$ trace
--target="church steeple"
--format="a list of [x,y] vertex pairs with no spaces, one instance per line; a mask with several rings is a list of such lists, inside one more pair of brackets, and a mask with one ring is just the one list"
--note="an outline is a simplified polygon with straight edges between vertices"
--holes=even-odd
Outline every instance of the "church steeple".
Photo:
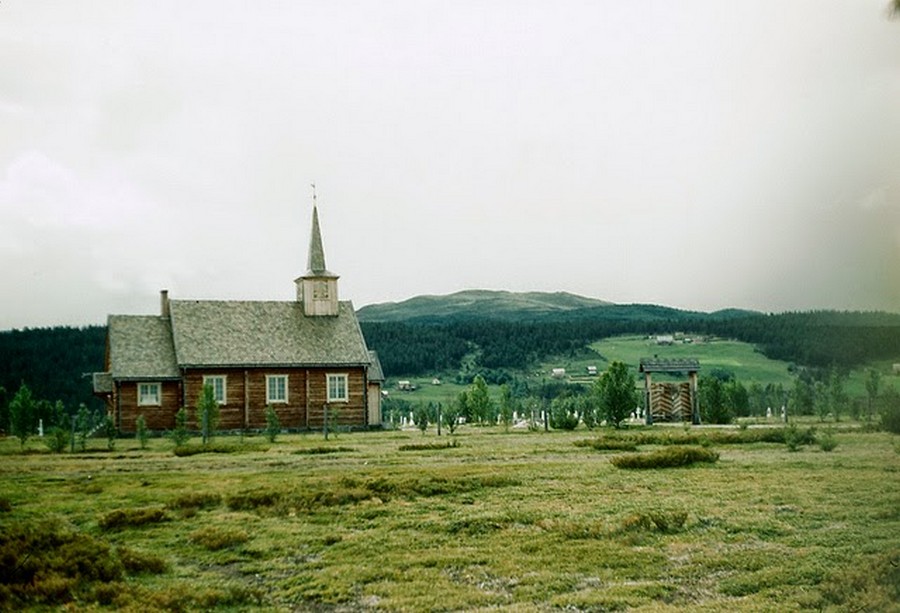
[[324,251],[322,241],[317,209],[315,203],[313,209],[312,227],[309,248],[307,270],[306,275],[316,275],[335,276],[326,269]]
[[307,270],[305,274],[295,280],[297,288],[297,300],[303,304],[304,314],[308,316],[338,316],[339,309],[337,283],[339,276],[327,270],[325,263],[325,259],[316,203],[315,187],[313,184],[313,209],[312,224],[309,247]]

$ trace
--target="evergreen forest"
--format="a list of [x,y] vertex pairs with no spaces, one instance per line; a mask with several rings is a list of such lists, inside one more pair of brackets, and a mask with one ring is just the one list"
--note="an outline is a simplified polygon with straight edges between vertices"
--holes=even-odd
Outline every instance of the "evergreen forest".
[[[431,316],[419,314],[406,320],[374,321],[366,318],[366,308],[360,311],[361,326],[370,348],[377,350],[387,377],[464,373],[468,379],[479,373],[490,383],[503,383],[512,379],[509,373],[524,370],[549,357],[575,354],[596,340],[623,334],[664,334],[676,331],[729,338],[753,344],[767,356],[812,369],[836,369],[845,371],[878,360],[900,359],[900,314],[880,312],[848,312],[822,311],[767,314],[736,310],[707,314],[652,305],[608,305],[544,313],[524,312],[519,319],[507,312],[501,317],[488,317],[482,309],[476,315]],[[102,403],[92,395],[90,373],[104,369],[106,327],[100,326],[16,330],[0,332],[0,420],[6,425],[9,401],[24,382],[36,399],[62,404],[66,415],[73,415],[82,404],[95,413],[102,409]]]

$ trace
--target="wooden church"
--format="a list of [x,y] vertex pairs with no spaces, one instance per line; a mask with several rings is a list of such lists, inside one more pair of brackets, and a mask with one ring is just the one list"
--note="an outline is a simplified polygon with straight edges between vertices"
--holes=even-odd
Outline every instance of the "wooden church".
[[296,280],[296,301],[171,300],[164,289],[158,315],[109,315],[104,372],[93,374],[94,393],[104,398],[109,412],[120,432],[134,432],[139,415],[144,417],[148,430],[174,429],[176,411],[185,406],[191,416],[204,386],[211,385],[220,408],[220,430],[265,429],[267,406],[274,408],[284,429],[321,429],[327,414],[330,423],[359,428],[380,425],[382,371],[376,354],[368,350],[351,302],[339,300],[338,276],[326,268],[318,214],[314,204],[307,271]]

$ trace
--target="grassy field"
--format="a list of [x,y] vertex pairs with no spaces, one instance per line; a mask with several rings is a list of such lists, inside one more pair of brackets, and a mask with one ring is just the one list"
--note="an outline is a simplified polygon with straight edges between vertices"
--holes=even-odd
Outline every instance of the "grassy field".
[[[745,444],[728,444],[710,428],[652,427],[619,434],[610,431],[540,432],[464,427],[455,438],[399,431],[342,434],[326,442],[318,434],[281,436],[273,445],[262,438],[216,438],[215,453],[175,456],[171,441],[153,438],[145,451],[132,440],[118,440],[114,451],[105,451],[106,441],[92,441],[87,453],[51,455],[35,440],[21,453],[17,440],[0,440],[0,609],[18,608],[25,597],[35,608],[75,597],[75,608],[151,610],[242,609],[281,610],[551,610],[794,610],[813,609],[898,610],[900,592],[900,444],[894,435],[865,432],[846,423],[831,435],[838,446],[828,453],[814,443],[793,452],[781,443],[748,442],[765,428],[732,429],[729,436],[749,439]],[[609,460],[627,453],[649,453],[669,442],[695,437],[719,454],[719,461],[678,468],[631,470],[616,468]],[[639,451],[605,451],[581,443],[632,441]],[[35,581],[16,592],[11,586],[22,573],[33,573]]]
[[[520,373],[527,382],[538,384],[542,381],[550,381],[552,368],[565,368],[570,381],[589,384],[597,378],[586,376],[587,366],[596,366],[602,373],[611,361],[624,361],[635,375],[637,385],[642,386],[644,382],[637,375],[640,358],[657,355],[663,358],[698,358],[701,364],[700,377],[707,376],[715,369],[723,369],[733,372],[742,383],[780,384],[787,390],[793,389],[795,376],[791,373],[787,362],[769,359],[750,344],[732,340],[698,338],[691,344],[658,345],[654,339],[633,335],[608,338],[589,345],[596,354],[583,353],[574,357],[559,357],[547,360],[528,373]],[[401,377],[388,379],[386,388],[391,395],[415,403],[439,402],[447,404],[469,385],[459,385],[446,376],[441,378],[441,385],[432,385],[433,376],[423,377]],[[892,363],[900,361],[899,355],[896,360],[884,360],[850,372],[845,384],[845,391],[852,398],[863,398],[867,396],[865,382],[868,376],[868,367],[880,370],[882,390],[890,386],[900,390],[900,377],[892,375]],[[397,389],[397,379],[408,380],[416,385],[416,391],[408,392]],[[489,387],[493,398],[499,400],[499,386],[493,385]],[[657,374],[653,379],[664,380],[666,376]]]

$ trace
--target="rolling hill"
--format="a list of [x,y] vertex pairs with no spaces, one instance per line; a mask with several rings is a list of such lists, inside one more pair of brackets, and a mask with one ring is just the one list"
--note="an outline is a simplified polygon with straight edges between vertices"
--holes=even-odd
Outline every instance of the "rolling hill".
[[612,303],[563,292],[527,292],[523,293],[489,290],[465,290],[447,295],[436,295],[417,296],[404,301],[368,305],[358,310],[359,321],[416,321],[484,317],[513,320],[528,320],[554,314],[558,314],[613,305]]

